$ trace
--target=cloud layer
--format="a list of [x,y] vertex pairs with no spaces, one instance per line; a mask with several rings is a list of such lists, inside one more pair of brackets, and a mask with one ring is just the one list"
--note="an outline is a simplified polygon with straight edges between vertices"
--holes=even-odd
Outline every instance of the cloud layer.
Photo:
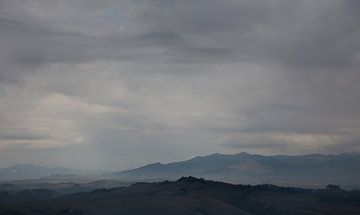
[[268,154],[281,153],[295,154],[320,152],[324,153],[359,152],[360,116],[360,3],[356,0],[300,0],[235,1],[195,0],[171,1],[159,0],[115,1],[75,0],[56,1],[24,0],[0,0],[0,164],[4,165],[16,162],[34,162],[52,165],[56,164],[103,168],[125,168],[153,161],[170,161],[207,153],[243,151]]

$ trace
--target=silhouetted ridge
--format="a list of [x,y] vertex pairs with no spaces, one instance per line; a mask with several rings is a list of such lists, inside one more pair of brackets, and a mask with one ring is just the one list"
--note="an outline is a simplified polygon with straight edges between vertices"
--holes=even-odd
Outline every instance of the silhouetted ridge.
[[186,176],[174,181],[168,181],[148,183],[144,182],[125,187],[108,189],[100,189],[90,192],[83,192],[75,194],[59,196],[55,193],[47,190],[33,190],[8,193],[0,193],[0,214],[134,214],[138,215],[165,214],[172,214],[176,215],[193,214],[250,215],[248,214],[259,215],[306,214],[318,215],[329,214],[360,214],[360,191],[349,191],[343,190],[337,185],[328,185],[326,189],[305,189],[267,185],[237,185],[204,179],[191,176]]
[[176,181],[179,182],[194,183],[198,182],[203,183],[207,182],[206,181],[206,180],[202,178],[198,178],[190,176],[186,176],[188,177],[182,177]]

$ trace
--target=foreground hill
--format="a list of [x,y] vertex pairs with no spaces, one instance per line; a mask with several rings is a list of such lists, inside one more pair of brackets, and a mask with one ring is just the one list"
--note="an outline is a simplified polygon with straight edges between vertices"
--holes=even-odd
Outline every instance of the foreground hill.
[[328,186],[328,189],[318,190],[290,188],[286,188],[270,185],[260,185],[256,186],[228,184],[190,177],[184,177],[174,182],[167,181],[156,183],[137,183],[128,187],[96,190],[88,193],[81,193],[63,196],[58,196],[56,192],[49,190],[30,190],[7,193],[9,192],[0,193],[0,214],[125,214],[149,215],[154,214],[160,215],[165,214],[209,214],[237,214],[241,215],[252,214],[314,214],[360,214],[360,191],[344,191],[336,186]]
[[251,184],[260,184],[265,183],[286,186],[321,187],[327,184],[338,184],[347,188],[360,188],[360,154],[354,154],[325,155],[317,154],[296,156],[287,156],[283,155],[273,156],[254,155],[246,153],[238,154],[217,154],[201,157],[196,157],[187,161],[170,163],[166,164],[156,163],[148,165],[135,169],[115,173],[113,176],[119,179],[130,181],[149,180],[173,180],[185,175],[189,175],[232,183]]

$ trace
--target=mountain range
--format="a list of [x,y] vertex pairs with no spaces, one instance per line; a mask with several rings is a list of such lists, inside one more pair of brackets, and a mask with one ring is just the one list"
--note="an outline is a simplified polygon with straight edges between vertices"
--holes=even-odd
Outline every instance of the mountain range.
[[150,164],[134,169],[116,172],[106,172],[83,170],[72,169],[60,167],[56,168],[45,167],[26,164],[16,165],[0,169],[0,181],[18,180],[43,178],[48,180],[79,181],[80,179],[84,181],[107,180],[116,180],[125,182],[175,180],[183,176],[191,176],[237,184],[274,184],[282,186],[289,186],[313,188],[323,187],[329,184],[338,184],[344,188],[355,189],[360,189],[360,154],[344,154],[330,155],[314,154],[293,156],[285,155],[266,156],[250,154],[243,152],[238,154],[216,154],[195,157],[189,160],[164,164],[160,163],[156,163]]
[[117,178],[125,180],[173,180],[183,176],[192,176],[238,184],[273,184],[285,186],[318,187],[322,187],[328,184],[338,184],[347,188],[360,188],[360,154],[345,154],[329,155],[315,154],[294,156],[278,155],[274,156],[254,155],[243,152],[238,154],[214,154],[207,156],[199,156],[186,161],[165,164],[157,163],[151,164],[135,169],[113,173]]
[[49,167],[30,164],[18,164],[0,169],[0,181],[24,180],[37,179],[46,177],[61,178],[68,178],[81,176],[95,174],[104,173],[101,171],[75,169],[63,167]]

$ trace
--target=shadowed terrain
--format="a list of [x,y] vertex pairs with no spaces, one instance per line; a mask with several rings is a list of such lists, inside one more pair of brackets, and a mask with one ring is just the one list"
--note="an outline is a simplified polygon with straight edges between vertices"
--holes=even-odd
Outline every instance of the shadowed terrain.
[[54,191],[48,190],[28,190],[13,192],[1,192],[0,197],[0,214],[210,214],[296,214],[360,214],[360,191],[345,191],[335,185],[330,185],[325,189],[310,189],[288,188],[271,185],[259,185],[255,186],[245,185],[235,185],[190,177],[184,177],[172,182],[167,181],[154,183],[136,183],[128,187],[123,187],[108,189],[101,189],[88,192],[61,196]]

